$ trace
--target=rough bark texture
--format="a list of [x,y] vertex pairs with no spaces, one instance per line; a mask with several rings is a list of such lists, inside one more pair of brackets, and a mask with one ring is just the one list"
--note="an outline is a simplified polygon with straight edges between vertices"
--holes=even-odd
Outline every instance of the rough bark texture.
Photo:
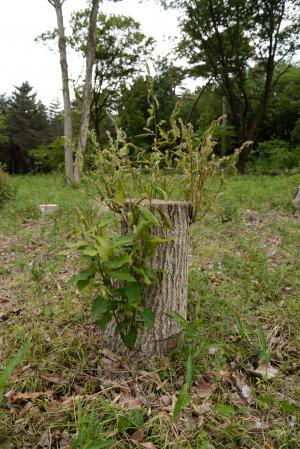
[[73,135],[72,134],[71,107],[69,87],[68,66],[67,62],[66,43],[65,31],[64,26],[62,10],[62,0],[48,0],[51,5],[55,8],[57,19],[59,42],[59,49],[63,91],[64,111],[64,134],[65,138],[64,145],[65,171],[66,182],[70,185],[73,183],[73,165],[72,142]]
[[300,209],[300,186],[298,186],[296,190],[296,192],[293,198],[292,203],[294,207]]
[[[140,322],[137,342],[134,350],[129,350],[125,347],[118,334],[115,333],[115,323],[108,327],[104,334],[104,345],[116,352],[120,352],[136,359],[146,356],[158,355],[171,348],[176,346],[180,337],[181,331],[180,327],[176,321],[167,317],[169,313],[176,312],[186,318],[187,312],[188,259],[189,241],[189,228],[191,213],[191,204],[184,202],[154,200],[151,204],[160,208],[169,219],[171,224],[171,230],[163,226],[154,229],[153,234],[163,238],[174,237],[170,242],[159,245],[156,255],[152,262],[152,266],[161,270],[160,284],[147,287],[144,292],[145,306],[153,310],[155,314],[154,327],[150,330]],[[125,222],[123,228],[124,234],[128,230]]]
[[79,134],[79,139],[74,168],[74,183],[80,183],[81,179],[83,156],[86,148],[87,140],[87,132],[89,124],[91,100],[92,98],[92,74],[95,55],[97,19],[99,4],[99,0],[93,0],[89,20],[89,26],[87,47],[86,66],[86,71],[83,98],[83,107],[81,120]]

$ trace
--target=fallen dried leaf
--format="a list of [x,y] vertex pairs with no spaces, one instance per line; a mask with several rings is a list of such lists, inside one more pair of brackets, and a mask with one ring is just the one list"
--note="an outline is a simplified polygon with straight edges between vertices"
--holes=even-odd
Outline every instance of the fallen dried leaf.
[[232,377],[233,373],[232,371],[219,371],[219,375],[222,377],[222,381],[225,382],[227,382]]
[[203,402],[205,403],[199,404],[192,403],[192,409],[194,414],[198,415],[202,415],[209,412],[211,408],[211,404],[207,402]]
[[162,395],[160,399],[162,404],[162,405],[167,406],[172,404],[172,397],[168,395],[163,395],[163,397]]
[[140,430],[138,430],[131,435],[131,439],[134,443],[138,444],[143,442],[144,438],[144,431]]
[[33,404],[32,402],[28,402],[19,412],[18,415],[18,419],[20,419],[24,417],[28,411],[32,408]]
[[203,381],[204,380],[201,380],[195,383],[195,387],[192,388],[194,394],[199,398],[205,399],[209,398],[212,394],[214,389],[214,385],[212,383]]
[[155,445],[151,442],[147,442],[145,443],[141,443],[140,446],[146,449],[157,449]]
[[50,383],[59,385],[68,384],[68,380],[64,378],[59,376],[44,375],[40,376],[45,380],[49,382]]
[[52,398],[52,392],[48,390],[49,391],[42,392],[22,393],[9,394],[11,393],[9,391],[6,395],[7,400],[9,396],[9,400],[11,403],[20,402],[32,401],[33,402],[39,398],[42,397]]
[[264,376],[270,379],[276,376],[279,370],[270,365],[272,364],[262,364],[258,366],[258,367],[255,371],[254,369],[254,373]]
[[135,397],[122,391],[121,392],[117,398],[118,398],[116,402],[114,403],[118,403],[121,406],[130,409],[134,409],[142,407],[145,403],[145,399],[143,397],[139,396],[140,397]]
[[13,379],[16,379],[22,374],[26,371],[31,368],[31,364],[30,363],[28,364],[15,372],[12,376]]
[[59,444],[60,449],[71,449],[72,445],[70,440],[68,432],[65,430],[61,433],[60,437]]
[[49,431],[47,429],[42,435],[38,443],[38,447],[49,448],[50,441],[51,439],[51,435]]

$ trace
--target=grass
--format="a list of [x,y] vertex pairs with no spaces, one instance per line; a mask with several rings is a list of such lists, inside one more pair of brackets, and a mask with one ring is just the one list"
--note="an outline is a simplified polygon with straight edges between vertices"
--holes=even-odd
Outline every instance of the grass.
[[[90,318],[90,299],[88,293],[77,292],[66,285],[66,281],[77,268],[77,258],[59,256],[69,233],[76,224],[75,207],[82,206],[87,213],[103,213],[83,188],[72,189],[65,186],[61,176],[19,176],[12,179],[18,193],[15,201],[9,203],[0,212],[0,365],[3,369],[24,345],[30,342],[28,351],[6,385],[6,397],[0,411],[0,449],[53,448],[96,448],[111,444],[115,448],[143,447],[165,449],[298,449],[300,439],[299,421],[300,381],[299,354],[300,287],[299,283],[300,261],[299,218],[291,206],[292,193],[300,181],[300,175],[271,177],[256,176],[234,177],[229,180],[222,197],[205,218],[191,229],[191,253],[189,284],[189,318],[193,324],[192,338],[194,347],[192,401],[181,413],[180,418],[173,422],[170,416],[181,387],[186,363],[187,344],[164,357],[134,366],[101,351],[100,337],[95,331]],[[271,380],[254,372],[262,360],[269,359],[277,374]],[[38,209],[39,203],[57,203],[60,207],[57,215],[41,218]]]

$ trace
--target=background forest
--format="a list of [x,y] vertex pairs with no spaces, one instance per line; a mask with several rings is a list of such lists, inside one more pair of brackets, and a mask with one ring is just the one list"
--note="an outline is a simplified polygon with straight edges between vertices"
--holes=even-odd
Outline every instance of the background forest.
[[[145,68],[147,61],[152,62],[154,69],[154,87],[159,105],[158,118],[167,124],[176,103],[181,103],[180,116],[185,123],[192,122],[196,137],[200,137],[211,122],[222,115],[227,114],[215,135],[217,142],[217,153],[223,156],[231,153],[246,140],[253,140],[253,145],[240,159],[238,167],[240,173],[253,172],[274,174],[299,168],[300,142],[300,68],[296,61],[298,47],[297,40],[299,32],[290,10],[290,2],[270,2],[271,10],[262,4],[255,11],[253,2],[228,2],[228,9],[224,8],[223,2],[198,1],[192,6],[183,1],[180,6],[186,12],[181,21],[182,34],[171,56],[154,59],[155,41],[143,34],[138,23],[129,17],[98,13],[94,74],[90,118],[90,128],[95,130],[98,143],[103,149],[107,142],[107,131],[114,133],[114,122],[125,131],[129,141],[147,149],[147,138],[142,136],[146,125],[148,104],[147,100],[148,78]],[[10,94],[3,93],[0,98],[0,160],[11,174],[62,171],[64,166],[63,113],[61,102],[57,99],[47,106],[38,100],[34,87],[25,81]],[[68,44],[84,56],[86,52],[86,39],[88,27],[88,9],[73,13]],[[73,84],[75,95],[72,102],[72,123],[74,136],[78,135],[83,97],[83,80]],[[192,91],[183,86],[188,76],[200,81],[201,86]],[[48,32],[38,38],[39,41],[53,41],[56,37],[55,32]],[[85,159],[85,167],[90,168],[92,147],[88,143]],[[252,18],[245,24],[242,14]],[[172,7],[172,2],[164,2],[166,7]],[[288,26],[281,29],[285,20]],[[199,29],[205,30],[202,36]],[[76,137],[73,143],[76,147]]]

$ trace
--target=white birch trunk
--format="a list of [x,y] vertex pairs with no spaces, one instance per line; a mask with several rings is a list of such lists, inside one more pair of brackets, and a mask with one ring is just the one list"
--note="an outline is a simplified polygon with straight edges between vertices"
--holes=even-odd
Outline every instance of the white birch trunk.
[[68,66],[67,62],[66,43],[65,31],[62,10],[62,5],[63,1],[59,0],[48,0],[51,5],[55,8],[57,18],[58,34],[59,39],[58,41],[59,49],[63,91],[64,113],[64,135],[65,139],[64,144],[65,170],[66,183],[69,185],[73,184],[73,164],[72,141],[73,136],[72,131],[71,108],[69,85]]
[[74,183],[80,183],[81,179],[83,160],[84,153],[86,149],[87,141],[87,132],[89,124],[91,102],[92,96],[92,77],[95,54],[96,40],[97,17],[99,5],[99,0],[93,0],[89,20],[88,40],[87,45],[86,68],[85,81],[83,97],[83,106],[80,126],[78,146],[75,158],[74,175]]

